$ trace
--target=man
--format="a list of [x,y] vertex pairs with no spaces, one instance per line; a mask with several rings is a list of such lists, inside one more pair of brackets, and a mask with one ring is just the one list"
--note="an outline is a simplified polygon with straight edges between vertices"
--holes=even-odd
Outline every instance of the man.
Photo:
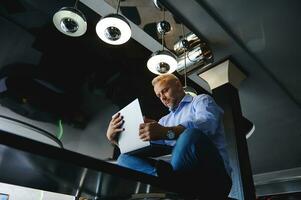
[[[157,123],[155,120],[145,119],[145,123],[140,124],[139,131],[140,138],[144,141],[149,141],[164,145],[168,145],[173,147],[170,165],[162,161],[156,162],[148,158],[144,158],[125,154],[121,154],[117,161],[119,165],[143,172],[149,174],[161,177],[168,182],[174,183],[177,188],[188,193],[195,193],[199,196],[208,197],[212,199],[225,199],[227,196],[231,187],[230,175],[231,171],[227,154],[222,119],[223,111],[209,95],[203,94],[194,97],[185,94],[182,85],[177,77],[172,74],[164,74],[153,79],[152,84],[156,95],[165,106],[169,108],[170,113],[163,117]],[[121,115],[119,114],[112,118],[107,131],[107,137],[111,142],[116,144],[115,137],[124,130],[121,127],[124,121]]]

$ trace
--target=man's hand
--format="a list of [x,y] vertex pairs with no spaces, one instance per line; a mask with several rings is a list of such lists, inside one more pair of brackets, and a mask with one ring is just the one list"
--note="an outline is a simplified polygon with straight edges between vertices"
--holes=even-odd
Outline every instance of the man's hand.
[[157,122],[153,120],[153,121],[145,123],[140,124],[139,129],[139,135],[140,139],[144,141],[157,140],[164,139],[167,131],[169,129],[161,125]]
[[117,137],[120,132],[124,131],[124,128],[122,128],[123,122],[124,124],[123,116],[120,115],[120,112],[112,117],[112,119],[109,124],[106,135],[109,141],[114,144],[117,145]]

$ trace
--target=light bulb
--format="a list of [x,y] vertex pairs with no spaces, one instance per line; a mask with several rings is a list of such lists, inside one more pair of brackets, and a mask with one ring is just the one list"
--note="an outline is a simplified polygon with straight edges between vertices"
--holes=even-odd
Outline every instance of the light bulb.
[[118,14],[111,14],[103,18],[97,23],[96,28],[97,35],[98,35],[100,39],[107,43],[114,45],[119,45],[124,43],[128,41],[131,37],[131,29],[128,22],[127,21],[124,17]]

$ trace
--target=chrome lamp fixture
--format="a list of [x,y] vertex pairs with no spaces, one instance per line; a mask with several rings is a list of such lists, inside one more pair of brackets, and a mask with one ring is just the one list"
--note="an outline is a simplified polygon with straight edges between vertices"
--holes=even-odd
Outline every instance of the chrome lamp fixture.
[[184,35],[184,27],[182,24],[182,29],[183,39],[181,41],[182,46],[184,49],[184,86],[183,88],[185,93],[190,95],[194,97],[195,96],[197,96],[197,92],[193,87],[187,86],[187,71],[186,67],[187,67],[186,65],[187,51],[189,47],[189,43],[186,37],[184,37],[185,33]]
[[81,11],[77,9],[77,5],[79,0],[76,0],[74,7],[64,7],[62,8],[54,14],[53,18],[53,22],[56,28],[61,32],[69,36],[76,37],[83,35],[86,32],[87,28],[87,23],[86,19],[84,15]]
[[195,96],[197,96],[197,92],[193,87],[187,86],[187,76],[186,63],[187,53],[185,49],[184,64],[184,82],[185,80],[184,86],[183,88],[185,93],[188,94],[189,94],[194,97]]
[[157,9],[158,7],[159,10],[163,10],[165,8],[161,5],[162,4],[157,1],[159,0],[153,0],[153,2]]
[[131,37],[131,29],[129,23],[122,15],[118,14],[119,9],[120,5],[120,0],[118,0],[118,4],[117,6],[116,13],[114,14],[110,14],[104,17],[97,23],[96,28],[96,32],[100,39],[105,42],[109,44],[116,45],[120,45],[126,43]]
[[[173,73],[177,68],[177,62],[176,57],[173,53],[169,51],[164,49],[164,35],[171,30],[171,26],[170,25],[167,21],[164,20],[157,23],[157,32],[162,35],[162,50],[159,50],[153,53],[147,62],[147,66],[150,71],[155,74],[159,75],[167,73]],[[165,19],[165,15],[164,12],[165,12],[163,9],[163,14]]]

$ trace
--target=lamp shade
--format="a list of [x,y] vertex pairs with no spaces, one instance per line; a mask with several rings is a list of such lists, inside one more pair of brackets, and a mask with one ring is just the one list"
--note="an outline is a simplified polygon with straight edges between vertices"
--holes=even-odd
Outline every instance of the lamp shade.
[[97,23],[96,28],[97,35],[98,35],[100,39],[107,43],[114,45],[118,45],[122,44],[126,42],[130,39],[131,35],[131,29],[129,24],[126,19],[122,16],[118,14],[111,14],[103,18]]
[[177,66],[177,63],[176,56],[170,52],[165,50],[161,50],[153,53],[147,62],[147,66],[150,71],[155,74],[159,74],[157,75],[168,73],[172,73],[176,70]]
[[64,7],[54,14],[53,18],[53,22],[56,28],[61,32],[69,36],[76,37],[83,35],[86,32],[87,28],[87,24],[86,19],[82,12],[79,10],[75,8],[71,7]]

